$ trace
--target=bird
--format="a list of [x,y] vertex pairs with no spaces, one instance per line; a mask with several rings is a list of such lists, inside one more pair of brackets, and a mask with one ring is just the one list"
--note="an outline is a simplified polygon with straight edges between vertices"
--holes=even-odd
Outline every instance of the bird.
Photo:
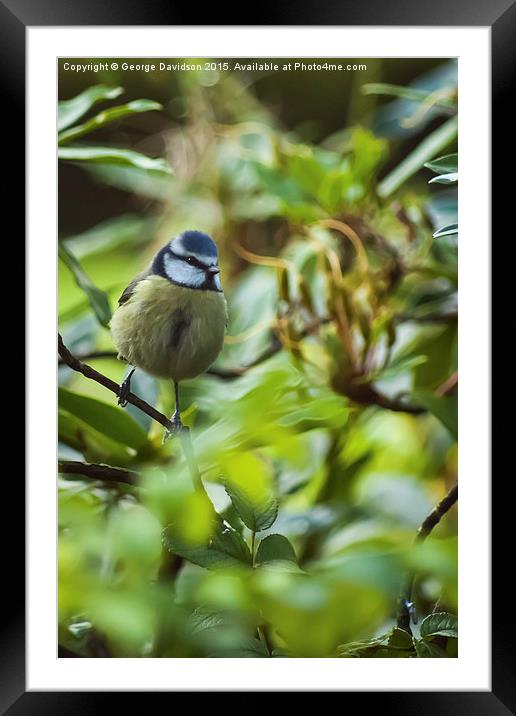
[[194,378],[207,370],[222,350],[227,322],[227,306],[221,283],[217,246],[208,234],[194,230],[187,230],[172,239],[156,253],[149,266],[132,280],[122,293],[110,323],[111,334],[120,360],[128,363],[131,369],[119,388],[118,405],[125,407],[130,390],[131,379],[136,367],[153,376],[174,381],[175,409],[171,419],[172,429],[165,433],[164,439],[185,429],[181,420],[179,397],[179,385],[182,380]]

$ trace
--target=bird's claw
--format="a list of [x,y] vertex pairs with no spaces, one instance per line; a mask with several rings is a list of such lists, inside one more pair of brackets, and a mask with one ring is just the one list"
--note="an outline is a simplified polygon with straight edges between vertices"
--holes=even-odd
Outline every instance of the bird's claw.
[[128,403],[127,397],[130,391],[130,381],[125,380],[120,384],[120,389],[118,395],[118,405],[125,408]]
[[120,385],[118,396],[118,405],[125,408],[128,403],[128,397],[130,393],[131,383],[131,378],[135,370],[134,367]]
[[418,618],[416,608],[414,602],[407,600],[405,600],[405,606],[409,615],[409,616],[412,620],[412,622],[415,626],[418,622]]
[[166,429],[163,438],[163,444],[168,440],[174,437],[184,431],[188,431],[188,427],[184,426],[179,416],[174,415],[171,421],[172,425],[172,429]]

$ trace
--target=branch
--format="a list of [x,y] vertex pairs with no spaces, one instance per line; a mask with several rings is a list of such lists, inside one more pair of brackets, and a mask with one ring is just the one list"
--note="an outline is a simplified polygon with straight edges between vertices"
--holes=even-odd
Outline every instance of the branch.
[[437,396],[441,397],[447,395],[453,391],[458,384],[458,372],[456,371],[437,388],[435,392]]
[[[427,412],[425,408],[420,406],[407,404],[397,400],[391,399],[375,390],[371,385],[364,384],[359,386],[349,386],[345,394],[351,400],[361,405],[375,405],[396,412],[402,412],[417,415]],[[242,366],[234,368],[209,368],[206,373],[224,380],[232,380],[242,376],[250,369],[264,362],[282,350],[283,344],[274,336],[270,344],[251,362]],[[99,382],[118,394],[118,385],[71,355],[63,345],[68,354],[74,362],[73,366],[60,352],[62,359],[62,364],[66,364],[70,367]],[[148,414],[170,430],[170,422],[162,422],[168,419],[132,393],[128,396],[128,402],[132,403]],[[84,359],[104,358],[108,357],[117,358],[117,352],[103,351],[90,353],[80,357]],[[306,337],[311,331],[305,331],[301,334],[301,338]],[[81,368],[75,367],[77,364],[88,370],[88,374]],[[60,337],[60,347],[63,341]],[[149,413],[148,409],[152,410],[153,414]],[[143,406],[148,406],[146,410]],[[105,381],[109,382],[109,386]]]
[[[369,384],[361,385],[349,385],[346,390],[345,395],[351,400],[361,405],[376,405],[385,409],[397,412],[402,412],[417,415],[427,412],[422,406],[413,405],[402,402],[398,400],[391,399],[380,393]],[[261,354],[250,363],[244,366],[232,369],[209,369],[207,373],[218,377],[225,380],[230,380],[242,376],[251,368],[260,364],[280,351],[283,346],[278,340],[275,343],[271,343]]]
[[259,365],[267,360],[281,351],[283,344],[274,336],[270,344],[251,362],[239,367],[233,368],[212,368],[208,369],[207,373],[225,380],[229,380],[237,378],[243,375],[250,369]]
[[415,539],[415,543],[423,542],[433,529],[440,521],[443,517],[457,501],[458,497],[458,485],[457,483],[451,488],[447,494],[424,520],[419,529]]
[[[209,368],[206,373],[220,378],[224,380],[228,380],[236,378],[242,375],[251,368],[263,362],[276,353],[281,349],[281,344],[277,347],[275,343],[271,343],[268,347],[251,362],[240,367],[230,368]],[[79,357],[80,361],[102,359],[117,359],[118,355],[117,351],[104,350],[106,351],[92,351],[84,354]],[[63,358],[59,358],[59,366],[70,365]]]
[[107,482],[122,483],[132,485],[136,484],[137,478],[137,473],[131,470],[114,467],[105,464],[85,463],[74,461],[59,461],[58,466],[59,472],[63,474],[72,474],[85,476],[95,480],[99,480]]
[[[58,351],[60,356],[64,363],[74,370],[102,385],[116,395],[119,395],[120,387],[117,383],[88,365],[82,362],[73,355],[64,344],[61,335],[58,333]],[[127,401],[134,405],[166,428],[171,433],[174,429],[172,422],[164,415],[158,411],[152,406],[131,392],[127,396]]]
[[[119,394],[120,386],[106,376],[76,358],[63,343],[62,337],[58,333],[58,351],[64,363],[74,370],[102,385],[115,394]],[[205,492],[199,471],[196,463],[188,427],[184,428],[179,436],[194,486],[199,491]],[[171,421],[149,404],[131,392],[126,397],[127,402],[131,403],[165,427],[169,432],[174,433],[176,428]],[[82,463],[78,463],[83,468]]]
[[420,406],[408,404],[388,397],[378,392],[372,385],[366,383],[364,384],[351,384],[346,387],[345,395],[353,401],[361,405],[375,405],[394,412],[403,412],[417,415],[425,413],[426,409]]
[[[424,541],[443,517],[457,501],[458,497],[458,484],[456,483],[425,519],[419,528],[414,541],[414,545]],[[415,576],[412,572],[405,576],[399,598],[397,618],[397,627],[402,629],[411,634],[410,623],[412,599],[412,593]]]
[[[92,351],[85,354],[80,357],[81,360],[90,360],[107,358],[110,359],[116,359],[118,356],[118,352],[110,350],[102,350],[97,351]],[[66,365],[66,363],[61,357],[58,362],[59,366]]]

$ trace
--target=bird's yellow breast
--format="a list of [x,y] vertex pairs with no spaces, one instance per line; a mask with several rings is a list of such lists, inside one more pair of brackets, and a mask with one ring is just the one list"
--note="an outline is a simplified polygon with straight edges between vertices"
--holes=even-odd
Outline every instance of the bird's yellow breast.
[[130,299],[116,310],[111,321],[111,331],[120,356],[132,365],[140,368],[152,375],[177,381],[194,377],[205,371],[216,358],[222,349],[226,322],[226,302],[222,293],[192,289],[175,285],[162,277],[153,275],[144,279],[137,284]]

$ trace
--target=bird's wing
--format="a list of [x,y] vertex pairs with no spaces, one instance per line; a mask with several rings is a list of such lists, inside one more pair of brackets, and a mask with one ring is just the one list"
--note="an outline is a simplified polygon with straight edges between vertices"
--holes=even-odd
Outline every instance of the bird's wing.
[[128,285],[124,290],[120,297],[118,301],[119,306],[124,304],[130,299],[134,292],[137,285],[151,274],[151,267],[148,267],[147,269],[136,276],[134,278]]

